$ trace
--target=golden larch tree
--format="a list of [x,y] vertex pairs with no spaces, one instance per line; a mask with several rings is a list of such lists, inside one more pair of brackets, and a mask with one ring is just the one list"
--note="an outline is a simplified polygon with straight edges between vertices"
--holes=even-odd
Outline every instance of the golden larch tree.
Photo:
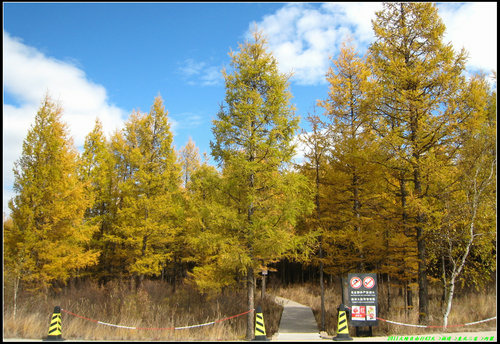
[[84,213],[90,201],[85,192],[84,184],[78,177],[78,154],[68,133],[66,126],[61,120],[62,108],[54,103],[47,95],[36,115],[35,122],[29,130],[23,144],[22,157],[15,163],[14,174],[15,178],[14,187],[16,195],[9,203],[12,214],[12,232],[5,236],[7,240],[15,239],[15,252],[18,266],[16,270],[22,280],[30,289],[47,291],[49,287],[54,287],[66,283],[68,279],[75,276],[78,270],[96,264],[100,253],[89,249],[89,243],[96,226],[84,221]]

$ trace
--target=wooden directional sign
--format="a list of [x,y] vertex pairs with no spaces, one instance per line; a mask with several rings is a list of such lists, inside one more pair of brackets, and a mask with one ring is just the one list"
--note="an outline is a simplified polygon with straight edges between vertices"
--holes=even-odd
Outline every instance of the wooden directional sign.
[[377,326],[378,322],[377,318],[378,314],[377,277],[375,273],[348,273],[348,283],[348,305],[351,309],[350,312],[350,320],[349,324],[352,326]]

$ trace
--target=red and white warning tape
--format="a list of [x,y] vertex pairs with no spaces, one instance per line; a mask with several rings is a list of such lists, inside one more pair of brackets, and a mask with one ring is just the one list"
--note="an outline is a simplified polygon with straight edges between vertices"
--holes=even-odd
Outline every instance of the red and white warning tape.
[[[435,325],[421,325],[407,324],[388,320],[377,317],[377,319],[385,322],[397,325],[412,327],[427,328],[441,328],[458,327],[469,326],[489,321],[496,319],[496,317],[497,316],[482,320],[464,324],[458,325],[437,326]],[[350,307],[346,306],[346,308],[351,309]]]
[[254,310],[254,309],[235,315],[214,321],[202,324],[193,325],[180,327],[158,328],[134,327],[119,325],[107,323],[99,321],[82,316],[76,314],[62,308],[61,311],[67,313],[76,317],[90,321],[103,325],[120,328],[136,330],[178,330],[185,329],[194,328],[211,325],[244,315]]
[[460,325],[451,325],[443,326],[423,325],[418,325],[401,323],[380,318],[377,317],[378,320],[384,321],[388,323],[405,326],[414,327],[427,328],[431,328],[460,327],[473,325],[489,321],[496,319],[496,316],[494,317],[483,320],[478,321],[464,324]]

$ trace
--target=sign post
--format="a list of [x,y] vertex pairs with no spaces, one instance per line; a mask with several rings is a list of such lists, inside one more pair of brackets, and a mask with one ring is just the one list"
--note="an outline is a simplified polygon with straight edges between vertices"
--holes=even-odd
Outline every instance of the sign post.
[[350,325],[356,327],[369,326],[369,327],[378,325],[377,315],[378,313],[377,277],[375,273],[348,273],[348,301],[351,308],[350,316],[351,318]]

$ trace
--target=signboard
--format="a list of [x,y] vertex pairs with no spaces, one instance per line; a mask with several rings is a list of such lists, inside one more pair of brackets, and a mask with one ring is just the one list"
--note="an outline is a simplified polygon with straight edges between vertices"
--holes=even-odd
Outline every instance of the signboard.
[[366,306],[352,306],[351,309],[351,319],[354,320],[365,321],[366,319]]
[[378,309],[377,278],[375,273],[348,273],[348,305],[351,309],[350,314],[351,318],[349,324],[353,326],[377,326],[378,324],[377,315]]

